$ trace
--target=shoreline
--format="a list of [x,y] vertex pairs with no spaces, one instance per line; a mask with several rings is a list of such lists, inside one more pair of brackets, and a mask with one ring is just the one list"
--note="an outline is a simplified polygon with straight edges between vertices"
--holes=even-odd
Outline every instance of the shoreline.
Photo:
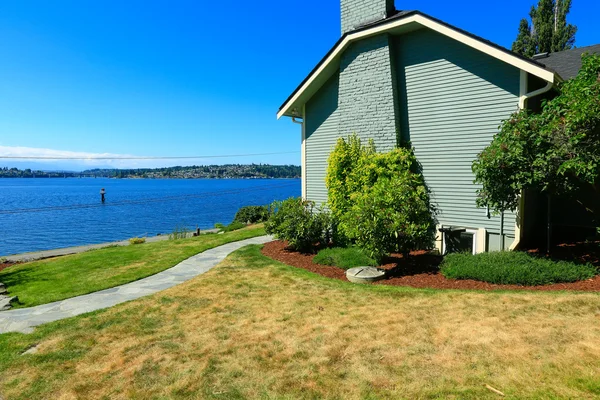
[[[0,256],[0,259],[15,263],[29,262],[44,259],[85,252],[88,251],[117,246],[130,246],[129,239],[126,240],[77,246],[29,252],[4,256]],[[146,237],[145,243],[151,243],[161,241],[169,240],[170,234],[156,236]],[[217,233],[220,229],[208,229],[204,230],[200,230],[200,235],[212,233]],[[188,233],[188,237],[192,237],[195,232]]]

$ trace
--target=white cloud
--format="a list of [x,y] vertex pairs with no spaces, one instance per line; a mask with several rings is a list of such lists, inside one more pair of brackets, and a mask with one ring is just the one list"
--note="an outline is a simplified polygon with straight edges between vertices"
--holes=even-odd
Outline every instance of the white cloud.
[[[0,146],[0,161],[4,164],[33,162],[37,164],[41,163],[48,164],[48,168],[63,164],[77,165],[86,168],[149,168],[164,165],[164,161],[156,160],[120,160],[117,158],[132,157],[140,157],[135,155],[125,154],[79,152],[41,148]],[[6,158],[9,157],[27,157],[26,159],[20,158]]]

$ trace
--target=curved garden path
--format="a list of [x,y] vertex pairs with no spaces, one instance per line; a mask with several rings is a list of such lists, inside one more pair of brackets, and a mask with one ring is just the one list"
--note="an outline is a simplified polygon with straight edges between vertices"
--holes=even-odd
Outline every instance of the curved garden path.
[[169,288],[189,280],[208,271],[225,259],[229,254],[247,245],[254,244],[262,244],[274,240],[269,236],[261,236],[230,243],[202,252],[185,260],[171,268],[151,276],[123,285],[88,294],[34,307],[18,309],[0,312],[0,333],[17,332],[28,333],[32,332],[34,327],[46,323],[109,307],[155,293]]

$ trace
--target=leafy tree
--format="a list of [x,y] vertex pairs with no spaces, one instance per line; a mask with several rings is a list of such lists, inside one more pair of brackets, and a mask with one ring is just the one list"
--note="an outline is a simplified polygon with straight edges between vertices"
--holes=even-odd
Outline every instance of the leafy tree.
[[577,29],[575,26],[567,23],[566,19],[571,7],[571,0],[539,0],[537,7],[533,5],[530,12],[531,26],[527,19],[521,19],[519,26],[518,35],[512,46],[512,50],[525,56],[530,57],[537,53],[554,52],[571,49],[575,42],[575,36]]
[[533,189],[552,195],[574,197],[600,220],[600,55],[583,55],[582,68],[576,77],[559,86],[560,95],[544,103],[541,113],[535,114],[525,111],[515,113],[501,125],[500,130],[491,143],[478,157],[473,164],[476,182],[482,184],[477,202],[478,206],[487,206],[496,211],[517,209],[519,195],[522,189]]

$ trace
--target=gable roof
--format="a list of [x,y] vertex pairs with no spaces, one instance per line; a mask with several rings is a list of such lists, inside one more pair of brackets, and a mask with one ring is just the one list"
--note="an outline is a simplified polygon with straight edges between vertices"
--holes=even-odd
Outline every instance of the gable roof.
[[600,44],[590,46],[572,49],[554,53],[549,53],[544,57],[536,58],[537,61],[554,70],[565,80],[575,77],[578,73],[582,66],[581,56],[585,53],[596,53],[600,54]]
[[332,75],[338,70],[341,56],[344,50],[355,41],[379,34],[386,33],[402,33],[425,27],[447,36],[541,78],[553,84],[560,79],[552,70],[540,62],[521,56],[491,42],[416,10],[414,11],[401,11],[383,20],[363,26],[342,36],[333,47],[280,107],[277,118],[284,116],[301,116],[301,108]]

